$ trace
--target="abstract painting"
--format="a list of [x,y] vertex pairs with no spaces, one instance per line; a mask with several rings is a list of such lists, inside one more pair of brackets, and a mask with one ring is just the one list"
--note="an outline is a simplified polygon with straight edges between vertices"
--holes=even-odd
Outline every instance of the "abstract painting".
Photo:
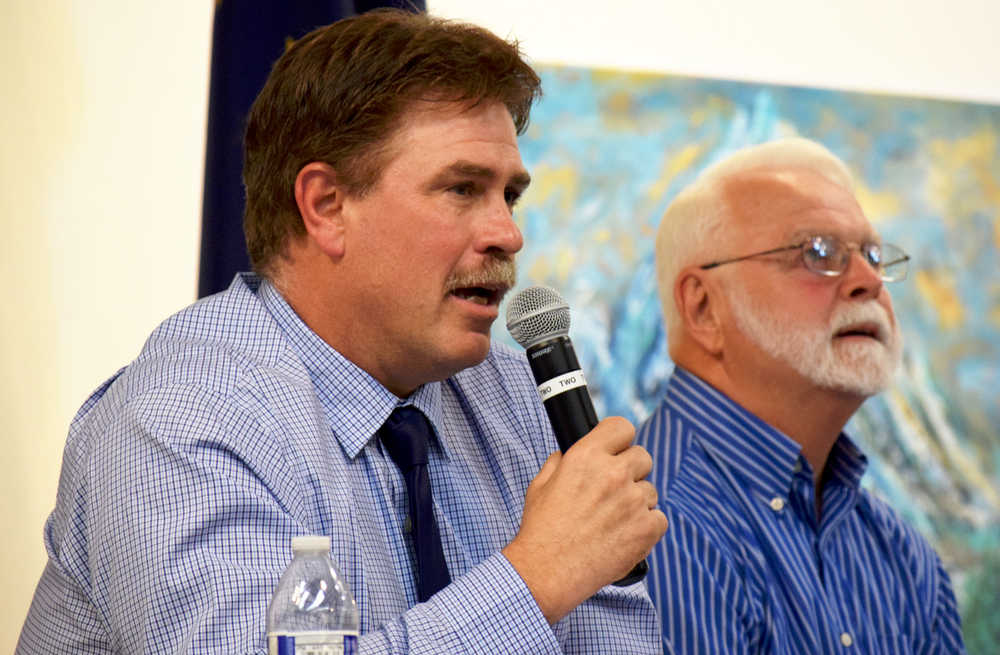
[[[847,427],[870,457],[866,485],[893,505],[935,545],[953,577],[970,653],[986,652],[1000,641],[1000,616],[992,608],[1000,598],[1000,202],[1000,107],[982,104],[564,67],[540,67],[544,94],[519,145],[534,180],[516,213],[527,244],[519,258],[520,285],[545,284],[559,290],[573,309],[571,333],[600,415],[620,414],[639,424],[660,399],[671,371],[656,288],[653,245],[658,222],[669,201],[706,166],[740,147],[795,134],[820,141],[845,161],[856,178],[859,201],[885,241],[898,244],[912,256],[909,278],[890,287],[905,340],[903,369],[892,390],[868,401]],[[495,338],[514,345],[498,320]]]

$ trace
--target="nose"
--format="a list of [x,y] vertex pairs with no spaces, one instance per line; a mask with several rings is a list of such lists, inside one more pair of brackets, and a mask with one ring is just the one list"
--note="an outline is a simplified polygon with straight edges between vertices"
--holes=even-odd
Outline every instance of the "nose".
[[842,276],[842,294],[848,298],[858,300],[872,298],[877,298],[884,284],[879,273],[857,249],[851,253],[845,272]]
[[491,203],[478,238],[477,250],[484,253],[514,255],[523,247],[523,236],[520,229],[514,220],[511,208],[507,204],[506,200],[501,198],[500,202]]

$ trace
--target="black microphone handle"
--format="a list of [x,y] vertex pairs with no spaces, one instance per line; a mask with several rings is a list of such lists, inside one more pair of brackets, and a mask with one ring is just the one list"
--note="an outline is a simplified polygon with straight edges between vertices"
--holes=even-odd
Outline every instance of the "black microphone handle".
[[592,430],[598,423],[593,405],[586,387],[578,387],[563,391],[560,395],[548,399],[543,402],[551,423],[561,451],[565,453],[574,443]]
[[[532,372],[543,398],[544,405],[561,451],[565,453],[573,444],[597,426],[598,420],[571,341],[567,336],[559,336],[530,347],[527,352]],[[628,586],[641,580],[648,572],[648,563],[643,558],[624,578],[612,583],[616,586]]]

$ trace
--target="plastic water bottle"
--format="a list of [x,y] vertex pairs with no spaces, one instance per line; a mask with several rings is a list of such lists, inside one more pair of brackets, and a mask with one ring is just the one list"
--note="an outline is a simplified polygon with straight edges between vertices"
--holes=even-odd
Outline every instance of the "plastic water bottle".
[[269,655],[357,655],[358,627],[357,607],[346,581],[330,558],[330,538],[326,536],[299,536],[292,539],[293,559],[282,575],[268,607],[267,624]]

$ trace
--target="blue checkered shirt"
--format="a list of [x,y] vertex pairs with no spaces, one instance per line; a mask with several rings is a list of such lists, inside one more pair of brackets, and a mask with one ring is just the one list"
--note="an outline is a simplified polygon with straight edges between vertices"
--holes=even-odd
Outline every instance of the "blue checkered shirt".
[[820,521],[816,520],[813,473],[799,445],[687,371],[677,368],[669,384],[665,399],[641,429],[637,440],[654,456],[653,481],[660,495],[660,506],[671,522],[667,535],[652,549],[649,589],[661,615],[664,640],[679,655],[768,653],[779,654],[956,654],[964,652],[954,593],[939,559],[927,542],[883,503],[859,487],[867,461],[845,434],[840,436],[831,452]]
[[522,354],[495,345],[484,362],[440,383],[426,384],[407,400],[425,413],[436,430],[429,465],[437,519],[452,583],[425,603],[417,604],[412,549],[405,531],[406,489],[404,480],[374,434],[400,400],[310,332],[270,284],[246,274],[238,277],[228,291],[197,303],[166,321],[153,333],[137,360],[99,388],[85,403],[71,425],[55,509],[44,528],[48,559],[17,648],[20,655],[103,653],[265,653],[266,606],[281,573],[291,559],[290,540],[295,534],[331,535],[333,556],[360,606],[361,653],[651,653],[659,651],[658,619],[643,585],[604,589],[550,628],[521,578],[500,551],[517,533],[526,488],[556,444]]

